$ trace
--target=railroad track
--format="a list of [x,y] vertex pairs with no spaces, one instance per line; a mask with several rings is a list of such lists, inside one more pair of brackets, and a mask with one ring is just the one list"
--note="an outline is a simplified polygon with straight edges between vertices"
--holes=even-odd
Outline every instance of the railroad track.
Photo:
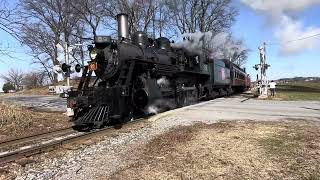
[[[106,133],[111,129],[117,129],[118,125],[114,126],[109,126],[101,129],[93,130],[89,132],[80,132],[76,131],[71,128],[60,129],[60,130],[50,132],[31,136],[15,139],[9,140],[4,142],[0,142],[0,165],[20,159],[24,157],[28,157],[45,152],[52,150],[62,145],[78,141],[83,139],[87,139],[91,137]],[[127,126],[139,122],[143,119],[136,119],[138,120],[130,121],[122,126]]]
[[57,130],[39,134],[13,139],[8,140],[6,141],[0,142],[0,164],[1,164],[13,161],[20,158],[34,154],[40,153],[41,151],[36,152],[37,148],[40,151],[42,146],[46,146],[49,147],[50,143],[55,141],[52,139],[58,139],[63,137],[67,137],[71,134],[75,133],[77,132],[70,127],[67,128],[59,129]]
[[69,133],[75,131],[70,127],[66,127],[68,128],[64,128],[48,132],[37,134],[33,134],[35,135],[28,136],[12,139],[11,139],[4,141],[0,142],[0,153],[6,150],[10,150],[8,149],[12,147],[12,146],[29,143],[29,142],[46,138],[49,138],[56,135]]

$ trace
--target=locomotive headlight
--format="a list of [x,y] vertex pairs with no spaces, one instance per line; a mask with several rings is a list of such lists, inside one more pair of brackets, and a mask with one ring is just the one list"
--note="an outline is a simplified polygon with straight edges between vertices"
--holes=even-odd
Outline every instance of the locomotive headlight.
[[90,51],[89,55],[92,60],[96,59],[97,53],[95,49],[91,50],[93,51]]

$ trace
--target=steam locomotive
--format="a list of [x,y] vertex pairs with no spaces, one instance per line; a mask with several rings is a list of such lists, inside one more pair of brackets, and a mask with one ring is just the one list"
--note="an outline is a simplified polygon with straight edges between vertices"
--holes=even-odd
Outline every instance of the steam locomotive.
[[[242,91],[250,86],[250,79],[245,70],[225,59],[215,59],[211,58],[209,52],[197,53],[189,51],[184,48],[179,48],[171,46],[171,42],[166,37],[161,37],[154,40],[148,37],[145,33],[140,31],[133,33],[129,40],[128,17],[126,14],[117,14],[118,26],[118,40],[111,39],[111,36],[97,36],[94,40],[94,46],[88,47],[91,60],[88,65],[83,67],[82,76],[77,89],[69,92],[67,101],[68,113],[73,119],[75,126],[82,127],[99,128],[111,122],[123,123],[137,117],[164,111],[193,104],[203,100],[208,100],[217,97],[231,94],[235,91]],[[93,71],[96,76],[92,79]]]

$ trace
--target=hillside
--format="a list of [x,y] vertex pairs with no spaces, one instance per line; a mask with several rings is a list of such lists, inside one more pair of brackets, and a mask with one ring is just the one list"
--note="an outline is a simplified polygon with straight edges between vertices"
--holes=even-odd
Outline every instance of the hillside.
[[320,77],[295,77],[293,78],[283,78],[276,80],[279,82],[299,82],[303,81],[308,82],[320,82]]

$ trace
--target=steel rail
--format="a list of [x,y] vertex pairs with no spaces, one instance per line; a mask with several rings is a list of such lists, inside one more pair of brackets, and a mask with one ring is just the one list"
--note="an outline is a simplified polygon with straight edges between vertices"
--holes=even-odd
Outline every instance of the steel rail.
[[[21,158],[25,157],[29,157],[33,155],[38,154],[52,150],[59,146],[67,144],[78,141],[82,139],[87,139],[91,137],[106,133],[111,129],[118,129],[118,125],[113,125],[115,126],[110,126],[100,129],[93,130],[89,132],[77,132],[70,134],[67,136],[56,137],[56,138],[38,143],[33,145],[23,146],[19,148],[12,151],[8,151],[0,153],[0,165],[3,164],[14,161]],[[123,124],[125,126],[140,122],[142,118]]]
[[28,143],[28,142],[36,140],[41,139],[55,135],[64,134],[74,131],[71,126],[66,128],[59,129],[52,131],[46,132],[23,137],[11,139],[4,141],[0,142],[0,150],[6,148],[6,147],[15,145],[19,144]]

